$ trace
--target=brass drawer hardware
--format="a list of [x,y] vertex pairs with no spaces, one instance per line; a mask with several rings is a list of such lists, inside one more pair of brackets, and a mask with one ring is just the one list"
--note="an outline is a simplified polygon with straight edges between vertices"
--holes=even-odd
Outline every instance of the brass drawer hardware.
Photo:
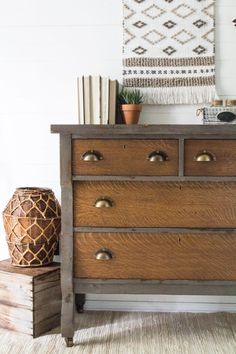
[[209,162],[216,161],[216,159],[215,155],[210,152],[209,152],[205,150],[204,150],[200,152],[194,157],[194,161],[199,162]]
[[107,261],[108,261],[112,259],[112,252],[110,250],[106,249],[102,249],[98,250],[95,254],[96,260]]
[[168,158],[167,154],[161,151],[155,151],[153,152],[148,156],[148,160],[153,163],[158,162],[163,162],[168,161],[169,158]]
[[95,203],[95,207],[98,208],[111,208],[113,205],[112,199],[111,201],[109,198],[98,198]]
[[81,159],[86,162],[96,162],[102,160],[103,158],[102,154],[100,152],[92,150],[86,152],[82,155]]

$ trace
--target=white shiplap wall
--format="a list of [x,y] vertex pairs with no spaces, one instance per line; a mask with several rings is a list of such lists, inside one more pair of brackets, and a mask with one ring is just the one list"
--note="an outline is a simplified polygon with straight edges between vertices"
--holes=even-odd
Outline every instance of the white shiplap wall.
[[[47,186],[52,188],[59,198],[60,193],[59,182],[58,136],[50,135],[50,123],[77,123],[76,77],[82,74],[95,74],[108,75],[112,78],[121,79],[122,41],[122,0],[9,0],[0,2],[0,196],[0,209],[1,211],[17,186]],[[197,297],[127,296],[90,296],[87,304],[88,308],[118,308],[138,310],[178,311],[183,310],[190,311],[231,310],[235,307],[236,297]],[[236,98],[236,31],[231,22],[236,15],[236,0],[216,0],[217,7],[216,34],[217,86],[219,96]],[[199,123],[195,115],[196,106],[146,106],[140,122],[147,123]],[[8,257],[1,221],[0,226],[0,259]]]

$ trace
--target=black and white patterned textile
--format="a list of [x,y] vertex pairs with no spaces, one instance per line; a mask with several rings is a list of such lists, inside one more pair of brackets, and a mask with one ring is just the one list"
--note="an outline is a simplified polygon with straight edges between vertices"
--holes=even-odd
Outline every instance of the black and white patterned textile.
[[146,103],[153,104],[194,104],[210,102],[217,97],[215,86],[214,27],[214,0],[123,0],[124,17],[123,73],[123,83],[125,87],[141,89]]

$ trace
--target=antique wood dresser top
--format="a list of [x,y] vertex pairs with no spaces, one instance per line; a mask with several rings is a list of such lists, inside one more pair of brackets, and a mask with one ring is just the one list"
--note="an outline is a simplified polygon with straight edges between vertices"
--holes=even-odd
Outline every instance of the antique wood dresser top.
[[157,125],[129,125],[131,126],[123,125],[80,125],[51,125],[51,133],[72,134],[79,138],[105,138],[103,139],[118,138],[155,138],[160,135],[177,137],[182,136],[192,137],[197,138],[198,136],[203,137],[215,138],[236,136],[236,125],[232,124],[219,125],[207,125],[201,124],[195,125],[163,125],[165,124]]

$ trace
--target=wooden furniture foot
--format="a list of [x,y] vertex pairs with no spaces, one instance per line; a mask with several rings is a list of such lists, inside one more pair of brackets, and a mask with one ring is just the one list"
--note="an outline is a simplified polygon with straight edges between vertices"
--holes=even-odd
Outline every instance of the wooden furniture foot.
[[84,311],[85,298],[85,294],[75,294],[75,300],[76,308],[78,313],[83,313]]
[[74,343],[73,342],[73,338],[66,337],[65,340],[67,348],[68,347],[73,347]]

